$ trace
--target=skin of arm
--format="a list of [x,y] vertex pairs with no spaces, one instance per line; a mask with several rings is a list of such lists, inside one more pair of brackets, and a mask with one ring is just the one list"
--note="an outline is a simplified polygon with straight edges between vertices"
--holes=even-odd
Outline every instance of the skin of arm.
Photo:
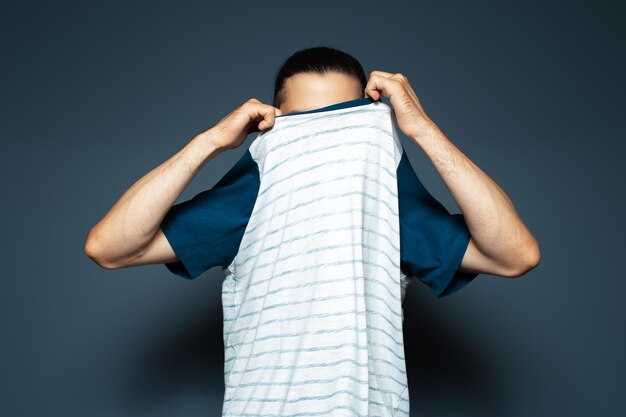
[[511,200],[499,186],[456,147],[427,115],[405,76],[399,73],[392,73],[381,71],[372,71],[364,93],[377,100],[382,95],[390,98],[395,113],[399,128],[418,146],[425,152],[461,210],[471,235],[469,245],[459,268],[460,271],[484,273],[506,277],[519,277],[537,266],[540,260],[540,249],[537,241],[519,217]]
[[173,262],[178,259],[160,228],[160,224],[165,215],[193,178],[207,162],[225,150],[233,149],[241,145],[249,133],[266,129],[273,126],[275,116],[282,114],[278,108],[262,103],[256,99],[250,99],[218,122],[215,126],[197,135],[173,156],[138,180],[124,193],[106,215],[89,231],[84,248],[86,255],[103,268],[109,269],[157,263]]

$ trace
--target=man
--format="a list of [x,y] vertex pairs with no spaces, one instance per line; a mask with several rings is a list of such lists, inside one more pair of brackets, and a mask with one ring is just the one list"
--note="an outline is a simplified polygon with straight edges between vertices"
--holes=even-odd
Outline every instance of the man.
[[[426,113],[408,81],[402,74],[374,70],[367,81],[360,64],[351,56],[331,48],[319,47],[300,51],[290,57],[281,68],[276,79],[273,106],[251,99],[219,121],[215,126],[199,134],[170,159],[144,176],[127,191],[100,222],[90,231],[85,247],[86,254],[104,268],[117,268],[149,264],[164,263],[169,270],[184,278],[195,278],[212,266],[220,265],[227,271],[237,254],[255,203],[259,187],[258,166],[249,151],[213,188],[177,205],[173,205],[192,178],[208,161],[221,152],[241,145],[249,133],[269,130],[275,125],[276,117],[327,109],[368,97],[378,101],[382,95],[389,98],[399,127],[430,159],[463,213],[451,215],[425,190],[413,172],[405,155],[398,166],[397,179],[400,212],[403,272],[424,281],[439,298],[457,291],[480,273],[509,277],[521,276],[538,264],[540,257],[538,243],[519,218],[511,202],[501,188],[456,148]],[[397,386],[387,401],[382,390],[370,386],[370,399],[358,404],[359,410],[389,407],[406,412],[408,396],[403,388],[402,376],[395,376]],[[236,398],[233,387],[231,400],[263,403],[268,398]],[[251,355],[244,358],[231,354],[231,359],[238,361],[242,373]],[[227,312],[231,299],[224,298],[225,319],[234,320],[237,315]],[[325,396],[323,402],[340,408],[348,406]],[[230,281],[225,281],[224,294],[236,292]],[[233,350],[245,342],[243,337],[232,343]],[[285,393],[277,402],[292,402]],[[261,405],[255,405],[245,411],[258,411]],[[349,388],[340,395],[353,395]],[[336,408],[325,408],[329,413]]]

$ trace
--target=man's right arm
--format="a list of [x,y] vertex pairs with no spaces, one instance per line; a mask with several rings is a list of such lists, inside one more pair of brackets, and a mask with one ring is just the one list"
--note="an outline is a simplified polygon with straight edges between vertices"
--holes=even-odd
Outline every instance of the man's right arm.
[[195,137],[177,153],[134,183],[121,197],[101,221],[91,229],[86,240],[85,249],[86,254],[99,265],[108,269],[147,264],[175,261],[177,258],[159,226],[162,219],[192,179],[207,162],[223,150],[215,142],[215,130],[209,129]]
[[160,227],[164,217],[192,179],[207,162],[223,151],[236,148],[242,144],[248,134],[269,128],[273,125],[275,115],[281,115],[280,110],[255,99],[251,99],[222,119],[212,128],[199,134],[168,160],[145,175],[132,185],[120,198],[105,216],[89,231],[84,249],[87,256],[103,268],[110,269],[149,264],[173,262],[179,260]]

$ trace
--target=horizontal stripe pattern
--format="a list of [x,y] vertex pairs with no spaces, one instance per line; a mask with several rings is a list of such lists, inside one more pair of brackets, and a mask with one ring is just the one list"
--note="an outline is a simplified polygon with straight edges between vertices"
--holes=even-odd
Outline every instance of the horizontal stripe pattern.
[[223,416],[315,416],[319,415],[390,416],[408,415],[409,405],[402,327],[403,275],[400,270],[400,248],[396,168],[402,156],[402,148],[393,124],[391,108],[381,101],[337,110],[297,115],[277,119],[273,128],[258,135],[248,149],[259,168],[260,187],[254,207],[236,255],[227,269],[222,288],[225,354],[224,372],[225,388]]

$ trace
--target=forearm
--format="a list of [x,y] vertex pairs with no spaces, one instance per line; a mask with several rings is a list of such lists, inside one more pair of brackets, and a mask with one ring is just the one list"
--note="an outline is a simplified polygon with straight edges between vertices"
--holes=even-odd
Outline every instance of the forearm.
[[164,216],[204,164],[222,151],[213,140],[215,132],[210,129],[195,137],[179,151],[166,161],[139,179],[124,193],[105,216],[89,232],[85,248],[88,255],[103,265],[114,265],[117,261],[134,255],[146,246],[155,235]]
[[456,147],[436,125],[433,123],[419,133],[410,138],[426,153],[462,212],[476,247],[482,254],[500,265],[504,269],[517,270],[533,263],[538,255],[538,248],[536,240],[520,219],[511,200],[499,186]]

